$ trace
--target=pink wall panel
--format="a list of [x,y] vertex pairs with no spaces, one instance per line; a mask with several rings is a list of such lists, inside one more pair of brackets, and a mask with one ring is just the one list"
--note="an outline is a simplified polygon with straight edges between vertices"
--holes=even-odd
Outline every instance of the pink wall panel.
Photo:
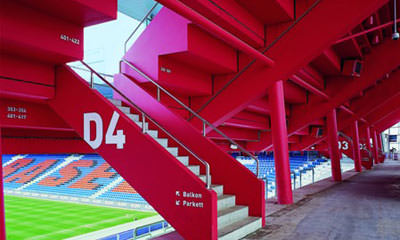
[[54,86],[54,65],[45,63],[15,56],[11,55],[0,55],[0,77],[16,80],[20,80],[28,82],[37,83],[49,86]]
[[5,98],[3,97],[9,98],[7,97],[22,99],[48,99],[54,97],[55,92],[54,91],[54,87],[49,86],[45,86],[31,83],[17,81],[5,78],[0,77],[0,97]]
[[62,63],[70,61],[83,59],[83,28],[79,26],[52,16],[44,14],[40,12],[12,1],[3,1],[0,9],[1,33],[2,36],[1,41],[0,50],[4,52],[42,60],[55,63]]
[[[163,8],[152,21],[150,24],[129,50],[125,56],[125,59],[133,63],[152,78],[158,81],[158,73],[159,69],[158,58],[159,55],[168,54],[187,50],[187,25],[189,21],[180,16],[168,9]],[[143,80],[136,72],[124,67],[123,66],[123,71],[139,80]]]
[[59,130],[65,130],[70,131],[71,129],[51,108],[44,104],[35,103],[9,99],[0,99],[0,121],[3,128],[7,127],[18,128],[32,128],[36,129]]
[[[70,22],[74,23],[80,26],[89,26],[95,24],[97,24],[117,18],[117,0],[95,0],[97,1],[89,0],[56,0],[58,1],[50,0],[11,0],[14,1],[18,1],[31,7],[37,9],[50,15],[53,15],[66,20]],[[62,5],[62,8],[59,7]]]
[[11,138],[5,137],[2,138],[3,148],[3,154],[46,154],[69,153],[93,153],[93,150],[82,140],[69,139],[39,138]]

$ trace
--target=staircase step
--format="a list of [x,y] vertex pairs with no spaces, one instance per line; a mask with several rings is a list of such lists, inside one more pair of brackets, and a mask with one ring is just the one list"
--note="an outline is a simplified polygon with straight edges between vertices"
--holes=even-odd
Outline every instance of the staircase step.
[[113,105],[118,106],[122,106],[122,101],[121,100],[113,99],[108,99]]
[[154,138],[158,138],[158,131],[156,130],[149,130],[145,132],[150,135],[150,136]]
[[[206,175],[199,175],[199,177],[202,181],[206,183]],[[210,183],[211,181],[211,174],[210,176]]]
[[237,206],[239,205],[231,207],[218,212],[218,229],[221,229],[236,222],[244,219],[248,217],[248,207],[246,206]]
[[178,148],[174,147],[166,147],[167,151],[169,151],[173,156],[177,157],[178,155]]
[[127,116],[131,119],[136,122],[139,122],[139,115],[135,114],[127,114]]
[[220,211],[221,211],[228,208],[235,206],[236,201],[236,197],[234,195],[230,195],[222,194],[224,195],[218,196],[218,203],[217,201],[218,206],[217,208],[219,212]]
[[127,114],[130,114],[130,108],[128,107],[121,106],[117,106],[121,111]]
[[[142,127],[142,122],[138,121],[134,121],[141,129]],[[148,126],[150,125],[146,122],[145,123],[145,129],[148,130],[149,130]]]
[[200,167],[197,165],[189,165],[188,167],[194,174],[198,176],[200,173]]
[[262,219],[257,217],[248,217],[244,219],[243,219],[225,227],[218,230],[218,240],[231,240],[240,239],[257,230],[262,227]]
[[187,166],[189,161],[189,157],[187,156],[179,156],[177,157],[176,157],[181,163]]
[[217,193],[217,196],[219,196],[223,195],[223,185],[213,185],[211,186],[213,190]]
[[166,138],[156,138],[155,140],[161,145],[164,147],[168,147],[168,139]]

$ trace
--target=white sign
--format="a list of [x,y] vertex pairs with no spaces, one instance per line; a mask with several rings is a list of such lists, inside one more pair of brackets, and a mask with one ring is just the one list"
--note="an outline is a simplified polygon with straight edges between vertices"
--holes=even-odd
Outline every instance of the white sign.
[[27,109],[22,107],[8,106],[7,109],[7,118],[10,119],[19,119],[23,120],[27,119]]
[[178,197],[181,199],[176,199],[175,202],[176,206],[188,207],[197,208],[202,208],[204,207],[204,203],[201,201],[195,201],[195,199],[201,200],[203,197],[201,193],[188,192],[184,191],[176,191],[175,193],[176,197]]
[[349,145],[347,141],[341,141],[343,142],[339,141],[338,143],[339,147],[339,149],[346,150],[350,149],[349,148]]
[[74,44],[79,45],[80,45],[80,40],[76,38],[70,37],[69,36],[65,34],[61,34],[60,37],[61,40],[68,41]]
[[[103,139],[103,121],[101,116],[97,113],[93,112],[94,113],[84,113],[84,139],[93,149],[97,149],[101,146]],[[119,115],[115,110],[108,126],[106,133],[105,140],[105,144],[115,144],[117,147],[117,149],[123,149],[123,146],[126,142],[126,137],[123,132],[123,130],[117,130],[115,136],[114,134],[118,120],[119,120]],[[95,124],[95,138],[91,141],[91,130],[90,125],[91,123]]]

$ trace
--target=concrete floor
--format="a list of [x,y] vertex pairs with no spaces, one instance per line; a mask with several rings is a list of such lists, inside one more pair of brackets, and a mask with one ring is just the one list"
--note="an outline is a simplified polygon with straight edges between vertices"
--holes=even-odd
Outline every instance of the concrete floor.
[[[371,239],[400,240],[400,161],[387,161],[383,164],[376,165],[372,170],[357,174],[348,172],[343,183],[336,184],[329,180],[325,180],[312,186],[297,190],[295,196],[302,192],[301,197],[297,197],[295,204],[285,207],[277,205],[274,209],[270,200],[267,206],[267,226],[243,239],[297,239],[305,239],[309,240],[318,239],[337,239],[350,240],[355,239],[366,240]],[[314,190],[319,183],[321,190]]]

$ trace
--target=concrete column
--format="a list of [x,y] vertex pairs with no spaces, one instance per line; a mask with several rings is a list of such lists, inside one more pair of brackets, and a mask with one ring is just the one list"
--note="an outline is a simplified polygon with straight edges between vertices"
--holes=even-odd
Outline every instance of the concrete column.
[[2,152],[3,154],[2,145],[2,141],[1,126],[0,128],[0,239],[6,239],[5,219],[4,202],[3,184],[2,167]]
[[[372,149],[371,144],[371,140],[370,142],[371,136],[370,129],[367,125],[366,127],[366,147],[372,155],[372,158],[374,158],[373,155],[374,155]],[[372,160],[372,164],[370,165],[373,165],[374,161]]]
[[375,162],[375,164],[378,164],[379,162],[379,160],[378,147],[377,134],[375,129],[374,128],[372,134],[373,134],[372,138],[373,136],[373,151]]
[[382,137],[380,133],[377,133],[378,142],[378,146],[379,152],[380,153],[382,157],[381,158],[381,162],[383,163],[385,159],[386,158],[382,155],[384,155],[382,143]]
[[353,147],[354,161],[355,169],[357,172],[361,172],[362,170],[361,160],[360,147],[359,135],[358,128],[358,120],[354,121],[352,129],[353,137]]
[[338,138],[337,124],[336,115],[336,109],[332,109],[328,114],[327,117],[328,139],[328,144],[329,154],[331,159],[332,177],[334,181],[342,181],[341,170],[341,165],[340,163],[341,157],[338,144],[339,139]]
[[279,204],[292,204],[293,200],[291,184],[291,179],[289,158],[288,145],[288,139],[286,123],[286,119],[283,82],[277,80],[269,90],[269,98],[271,109],[272,140],[273,142],[275,165],[276,177],[277,199]]

